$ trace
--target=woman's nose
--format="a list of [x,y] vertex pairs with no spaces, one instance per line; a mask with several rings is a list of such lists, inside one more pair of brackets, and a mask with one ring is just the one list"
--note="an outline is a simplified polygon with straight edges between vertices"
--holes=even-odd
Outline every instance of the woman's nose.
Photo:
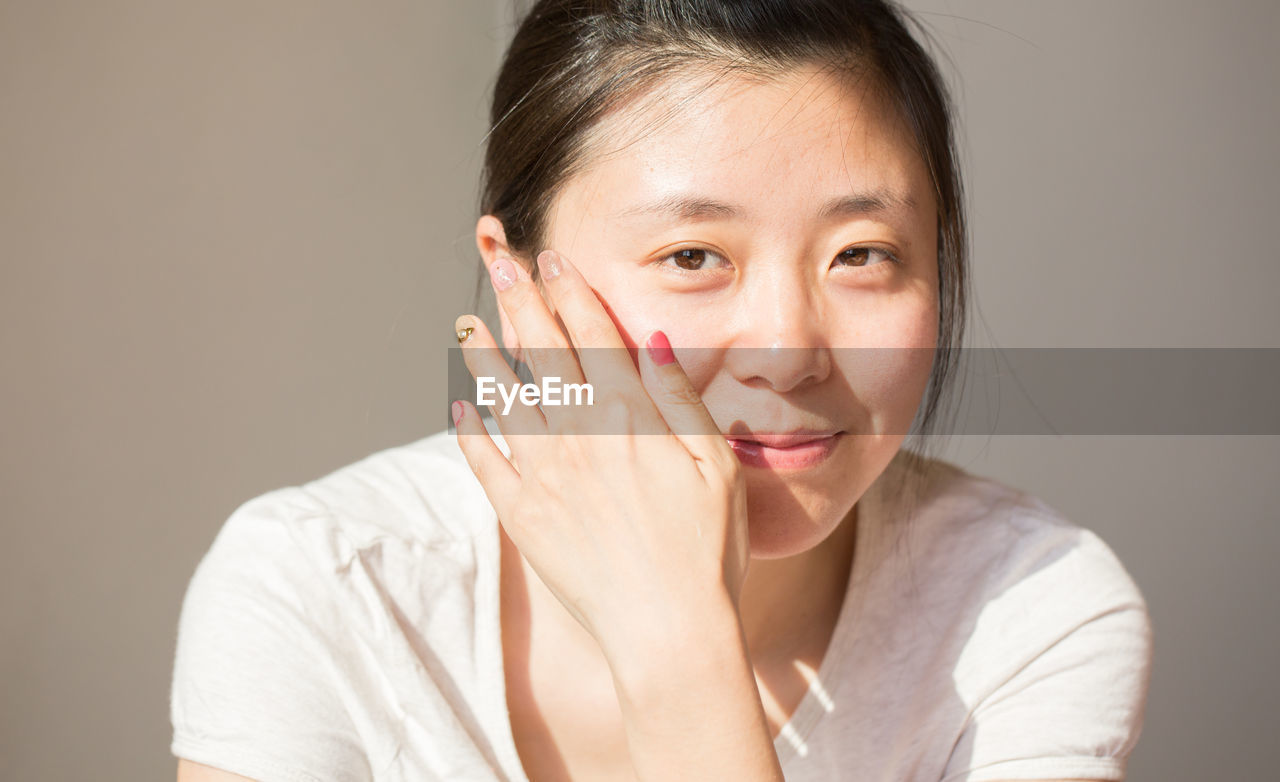
[[742,325],[728,351],[727,366],[737,379],[747,385],[766,383],[773,389],[781,393],[824,380],[830,372],[831,360],[828,337],[824,330],[821,310],[811,286],[796,273],[784,279],[779,275],[760,278],[747,290],[742,291],[743,311],[738,321]]

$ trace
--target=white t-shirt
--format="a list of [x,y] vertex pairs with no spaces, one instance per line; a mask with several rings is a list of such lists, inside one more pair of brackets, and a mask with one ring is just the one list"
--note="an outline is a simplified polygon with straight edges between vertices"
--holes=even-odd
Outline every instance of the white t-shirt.
[[[444,432],[379,452],[312,482],[269,492],[242,505],[230,516],[193,576],[182,608],[171,697],[174,755],[261,780],[461,780],[527,782],[514,745],[506,703],[499,616],[498,521],[451,434]],[[774,744],[788,782],[1052,779],[1120,779],[1141,727],[1151,654],[1150,625],[1141,594],[1103,541],[1024,493],[934,460],[910,523],[898,523],[881,507],[884,476],[860,499],[854,568],[832,640],[807,693]]]

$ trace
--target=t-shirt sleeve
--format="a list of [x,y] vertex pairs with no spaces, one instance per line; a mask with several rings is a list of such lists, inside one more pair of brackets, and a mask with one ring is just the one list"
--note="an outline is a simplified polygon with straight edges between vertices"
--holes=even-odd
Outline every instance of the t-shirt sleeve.
[[296,525],[308,523],[306,516],[314,512],[294,489],[284,489],[253,499],[233,512],[198,566],[187,589],[179,623],[171,693],[172,750],[173,755],[265,782],[370,779],[368,763],[336,686],[342,669],[326,640],[333,632],[316,568],[295,541]]
[[942,782],[1053,779],[1123,780],[1127,760],[1139,737],[1149,681],[1152,631],[1146,606],[1138,590],[1110,549],[1091,533],[1083,532],[1070,550],[1054,552],[992,602],[975,631],[977,653],[1000,660],[1005,669],[973,709],[952,754]]

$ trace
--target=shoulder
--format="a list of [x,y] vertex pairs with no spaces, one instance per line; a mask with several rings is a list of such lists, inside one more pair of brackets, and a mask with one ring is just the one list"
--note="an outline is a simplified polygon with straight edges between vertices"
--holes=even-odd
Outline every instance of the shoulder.
[[975,474],[943,460],[926,460],[913,470],[915,506],[906,506],[900,516],[889,519],[889,534],[898,566],[918,573],[913,579],[918,585],[925,574],[937,589],[962,593],[983,606],[1007,596],[1044,603],[1091,603],[1115,608],[1128,606],[1145,612],[1145,602],[1136,584],[1114,551],[1094,532],[1041,499],[993,478]]
[[915,498],[914,506],[886,505],[904,510],[886,515],[882,537],[885,547],[876,591],[887,622],[895,615],[912,617],[903,633],[950,649],[955,683],[970,704],[988,697],[1035,659],[1065,665],[1091,658],[1091,665],[1122,669],[1137,690],[1144,688],[1150,664],[1151,630],[1147,607],[1141,591],[1116,554],[1099,536],[1040,499],[992,478],[976,475],[944,461],[930,459],[915,466],[904,494]]
[[297,494],[343,527],[345,534],[358,543],[386,537],[429,544],[472,538],[478,531],[476,514],[487,506],[482,488],[467,465],[454,435],[447,431],[441,431],[407,444],[382,450],[297,487]]
[[367,750],[350,716],[381,708],[367,679],[396,671],[396,661],[411,654],[394,633],[398,621],[424,628],[430,619],[446,633],[472,626],[474,595],[467,591],[483,553],[476,544],[491,511],[451,435],[443,431],[403,446],[382,450],[311,481],[262,493],[237,507],[224,522],[187,586],[179,621],[170,703],[174,755],[258,778],[284,774],[282,769],[312,769],[317,778],[361,778]]
[[350,622],[352,596],[378,588],[389,590],[430,581],[433,570],[443,582],[475,564],[477,540],[496,520],[478,482],[465,463],[454,437],[446,431],[377,452],[311,481],[266,492],[241,504],[226,519],[193,575],[183,606],[183,626],[208,622],[227,612],[233,598],[258,606],[287,607],[322,629],[344,613]]
[[1042,500],[992,478],[975,475],[947,462],[930,461],[919,468],[914,515],[889,520],[891,547],[880,583],[885,596],[885,625],[898,621],[901,656],[960,705],[954,732],[947,732],[945,745],[953,748],[945,778],[968,781],[1031,778],[1119,779],[1141,729],[1151,662],[1151,626],[1144,597],[1118,557],[1100,537]]
[[265,560],[280,568],[294,562],[300,576],[305,562],[322,569],[350,558],[358,550],[379,546],[396,546],[438,550],[468,543],[483,530],[488,505],[481,487],[467,466],[453,436],[445,430],[414,442],[381,450],[312,480],[297,485],[278,488],[253,497],[236,508],[222,525],[201,567],[207,569],[221,562],[238,562],[245,566]]

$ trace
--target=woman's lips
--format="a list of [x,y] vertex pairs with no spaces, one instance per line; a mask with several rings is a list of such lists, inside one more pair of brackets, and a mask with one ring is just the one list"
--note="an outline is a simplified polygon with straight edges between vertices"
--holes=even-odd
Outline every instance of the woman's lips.
[[818,465],[827,459],[838,444],[845,432],[839,432],[826,436],[810,434],[798,435],[767,435],[753,436],[749,439],[726,437],[727,441],[743,465],[776,470],[793,470],[809,468]]

